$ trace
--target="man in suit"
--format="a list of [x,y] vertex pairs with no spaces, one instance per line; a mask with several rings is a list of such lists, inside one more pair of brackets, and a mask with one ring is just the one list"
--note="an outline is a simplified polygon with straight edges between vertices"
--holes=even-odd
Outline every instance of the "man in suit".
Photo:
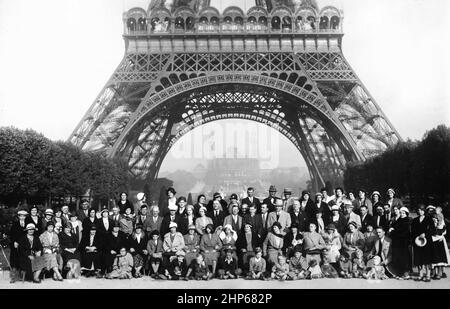
[[163,219],[159,214],[160,212],[159,206],[155,205],[153,205],[151,209],[151,215],[143,225],[144,230],[149,236],[151,232],[155,231],[161,232],[161,227]]
[[225,200],[223,200],[221,194],[217,192],[213,194],[213,199],[209,201],[206,207],[208,212],[212,211],[213,207],[213,202],[217,200],[218,201],[219,201],[221,206],[221,210],[225,212],[225,214],[228,214],[227,204]]
[[269,215],[268,208],[267,204],[263,203],[261,205],[261,214],[258,215],[261,217],[262,227],[260,238],[262,241],[265,240],[266,237],[270,228],[268,225],[268,219]]
[[233,204],[232,207],[232,214],[228,215],[224,220],[223,227],[227,225],[231,225],[233,230],[237,232],[238,236],[242,230],[243,226],[243,218],[238,214],[239,212],[239,208],[238,204]]
[[136,225],[139,224],[144,225],[144,224],[150,216],[148,214],[148,205],[146,204],[142,204],[140,207],[140,209],[138,214],[136,217]]
[[80,221],[83,222],[84,219],[88,217],[89,205],[89,204],[88,200],[84,199],[81,202],[81,210],[80,208],[77,212],[77,216]]
[[182,231],[183,227],[183,223],[184,224],[177,212],[178,207],[174,205],[170,205],[169,208],[169,214],[166,215],[163,219],[161,223],[161,235],[164,236],[170,231],[169,227],[171,223],[176,223],[177,225],[177,229]]
[[374,229],[375,228],[382,226],[386,231],[388,227],[388,221],[386,221],[386,219],[384,215],[384,210],[382,205],[380,204],[375,208],[376,213],[373,218]]
[[276,190],[275,186],[271,185],[269,189],[269,197],[263,200],[263,203],[267,205],[269,213],[275,211],[275,207],[276,201],[280,198],[276,197],[277,188]]
[[301,205],[299,200],[295,200],[293,204],[292,209],[290,213],[291,219],[291,225],[296,224],[300,232],[305,232],[308,230],[307,217],[305,212],[300,209]]
[[292,196],[292,190],[289,188],[285,188],[283,192],[283,199],[282,197],[283,205],[283,211],[290,213],[292,209],[292,205],[293,205],[295,199]]
[[360,211],[361,206],[365,205],[367,207],[369,215],[373,213],[372,205],[372,201],[371,203],[370,199],[366,198],[366,191],[363,189],[359,189],[358,194],[358,198],[356,199],[352,202],[354,207],[354,212],[360,215],[361,214]]
[[369,225],[373,226],[373,216],[368,213],[368,209],[366,205],[361,205],[360,210],[361,216],[360,214],[361,220],[361,232],[365,233],[367,229],[367,225]]
[[280,231],[284,236],[289,230],[290,225],[291,227],[291,218],[289,214],[287,212],[283,211],[283,202],[281,199],[277,199],[275,207],[276,207],[276,211],[269,213],[268,220],[267,224],[268,222],[269,229],[276,222],[280,223],[281,227]]
[[[378,239],[375,243],[372,249],[372,251],[368,258],[370,261],[374,256],[378,256],[380,257],[382,262],[381,263],[385,268],[388,267],[392,260],[392,241],[389,237],[385,235],[385,230],[381,227],[377,227],[376,231],[378,238]],[[386,273],[388,274],[391,272],[387,271]],[[369,260],[368,265],[369,267],[370,262]]]
[[254,204],[256,208],[256,211],[258,214],[261,213],[261,202],[258,198],[254,197],[254,188],[250,187],[247,190],[247,197],[241,200],[242,204],[246,203],[248,205]]
[[218,226],[223,226],[224,224],[224,220],[226,216],[225,212],[224,212],[220,210],[221,206],[220,202],[218,200],[214,200],[213,203],[213,209],[212,211],[207,213],[207,217],[211,218],[213,222],[214,229],[215,231]]
[[244,216],[244,223],[247,224],[247,223],[251,224],[253,230],[259,237],[262,235],[263,229],[263,225],[261,216],[256,213],[257,212],[256,205],[254,204],[250,204],[249,209],[249,213]]
[[64,226],[68,223],[70,223],[70,219],[69,206],[67,205],[63,205],[61,209],[62,213],[62,225]]

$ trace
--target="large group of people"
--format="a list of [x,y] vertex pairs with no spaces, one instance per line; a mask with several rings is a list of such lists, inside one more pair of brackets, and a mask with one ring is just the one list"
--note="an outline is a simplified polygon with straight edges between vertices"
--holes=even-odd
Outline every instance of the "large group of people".
[[[90,208],[89,200],[82,200],[80,210],[70,212],[68,205],[57,209],[46,209],[41,216],[37,207],[19,210],[10,232],[11,246],[11,282],[26,280],[38,283],[47,276],[59,281],[72,277],[74,265],[80,265],[81,276],[114,279],[127,279],[148,276],[158,280],[199,280],[244,278],[251,280],[292,280],[326,278],[411,279],[427,282],[445,277],[444,267],[449,264],[445,221],[440,207],[419,205],[415,219],[410,218],[410,211],[397,196],[394,189],[389,189],[384,197],[377,190],[369,195],[363,188],[355,196],[350,192],[345,194],[343,188],[336,188],[331,196],[325,188],[313,196],[304,190],[299,198],[292,197],[292,190],[284,189],[280,198],[275,187],[271,185],[268,198],[258,199],[253,188],[249,188],[244,199],[232,194],[228,203],[219,193],[215,193],[212,200],[207,201],[205,195],[200,195],[194,205],[188,205],[185,197],[177,197],[175,188],[168,188],[166,201],[160,205],[147,205],[144,193],[138,194],[138,203],[132,204],[124,192],[111,210],[105,207],[100,211]],[[417,267],[420,273],[412,278],[413,267]]]

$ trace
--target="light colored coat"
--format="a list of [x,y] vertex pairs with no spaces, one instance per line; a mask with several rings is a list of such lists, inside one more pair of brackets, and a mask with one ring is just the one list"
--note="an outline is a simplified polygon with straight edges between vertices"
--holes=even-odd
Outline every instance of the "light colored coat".
[[180,232],[176,232],[175,236],[173,241],[171,240],[170,233],[168,233],[164,236],[163,249],[166,252],[175,252],[184,249],[185,245],[183,236]]
[[[280,232],[285,235],[288,231],[288,229],[291,225],[291,218],[290,214],[284,211],[281,211],[280,214],[278,221],[281,225],[281,230]],[[269,230],[276,221],[277,223],[277,213],[275,212],[270,212],[268,216],[267,226],[268,226]]]
[[[381,260],[385,263],[383,264],[388,265],[392,260],[392,246],[391,248],[392,241],[389,237],[385,236],[382,245],[382,253]],[[380,239],[378,239],[375,243],[372,250],[372,255],[377,255],[379,249],[380,243]]]

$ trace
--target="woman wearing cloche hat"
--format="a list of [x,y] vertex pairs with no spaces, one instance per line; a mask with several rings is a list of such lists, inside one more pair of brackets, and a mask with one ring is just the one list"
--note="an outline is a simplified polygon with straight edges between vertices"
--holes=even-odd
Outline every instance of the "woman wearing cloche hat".
[[13,283],[20,279],[19,276],[20,266],[19,259],[19,255],[18,251],[19,241],[26,233],[25,229],[26,227],[26,218],[29,213],[25,210],[19,210],[17,214],[18,220],[13,221],[10,231],[10,265],[11,269],[10,274],[10,282]]
[[36,283],[40,283],[39,277],[42,270],[45,266],[44,260],[41,257],[42,249],[42,245],[39,238],[35,233],[36,229],[34,223],[28,223],[25,228],[26,235],[22,236],[18,244],[20,267],[21,270],[25,271],[25,279]]

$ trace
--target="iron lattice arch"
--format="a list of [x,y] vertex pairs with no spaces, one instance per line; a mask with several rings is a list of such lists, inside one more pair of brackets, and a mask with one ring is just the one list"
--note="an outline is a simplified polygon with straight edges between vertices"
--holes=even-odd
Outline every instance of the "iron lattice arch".
[[192,31],[185,29],[181,37],[173,28],[156,34],[150,30],[129,33],[129,17],[140,15],[175,22],[181,13],[191,16],[194,25],[209,11],[208,20],[219,14],[218,21],[232,24],[240,16],[244,24],[261,17],[271,21],[274,16],[289,15],[294,21],[299,15],[307,19],[312,14],[325,24],[325,15],[329,23],[337,13],[342,23],[342,14],[334,8],[326,7],[320,11],[313,5],[304,2],[296,9],[283,6],[273,8],[269,13],[263,5],[252,8],[245,14],[234,7],[226,9],[222,15],[208,7],[196,12],[192,8],[180,7],[172,11],[160,7],[149,11],[133,9],[124,14],[126,52],[123,59],[93,104],[69,138],[72,143],[86,149],[106,152],[111,156],[120,156],[128,159],[130,174],[151,180],[155,178],[165,156],[177,140],[198,126],[221,119],[246,119],[265,124],[277,130],[292,142],[304,158],[316,187],[330,181],[334,184],[340,183],[347,162],[369,159],[402,139],[357,76],[341,52],[342,34],[341,27],[328,31],[314,31],[294,30],[276,33],[270,29],[257,33],[239,28],[233,30],[204,33],[194,26]]

